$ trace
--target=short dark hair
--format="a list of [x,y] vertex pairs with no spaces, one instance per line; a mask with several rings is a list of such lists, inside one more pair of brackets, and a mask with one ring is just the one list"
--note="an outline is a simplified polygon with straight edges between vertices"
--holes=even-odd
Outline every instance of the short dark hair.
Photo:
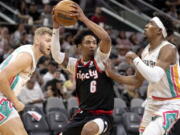
[[154,16],[157,16],[161,21],[165,27],[167,32],[167,36],[168,36],[172,35],[175,29],[173,22],[168,16],[163,15],[159,13],[154,13]]
[[97,37],[92,31],[88,30],[83,30],[79,32],[78,32],[73,39],[73,43],[77,46],[82,43],[83,40],[85,36],[90,35],[96,38],[97,42],[98,42],[98,38]]
[[54,67],[58,68],[58,63],[57,63],[53,60],[49,62],[49,65],[56,66]]

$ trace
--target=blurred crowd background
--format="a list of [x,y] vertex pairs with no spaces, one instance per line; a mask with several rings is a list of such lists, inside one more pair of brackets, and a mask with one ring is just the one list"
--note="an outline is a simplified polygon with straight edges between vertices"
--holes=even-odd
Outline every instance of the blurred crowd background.
[[[17,23],[13,24],[9,23],[0,18],[0,63],[16,48],[22,45],[33,43],[33,35],[36,28],[40,26],[45,26],[52,27],[52,19],[51,12],[53,7],[59,0],[0,0],[3,3],[12,9],[14,13],[13,14],[7,11],[5,7],[1,5],[1,12],[7,15]],[[75,88],[75,82],[73,76],[71,75],[65,70],[52,60],[51,56],[47,57],[43,57],[39,60],[36,71],[23,89],[18,98],[25,104],[34,104],[41,107],[46,106],[48,98],[54,97],[61,98],[66,109],[68,101],[76,96],[73,91]],[[121,24],[111,24],[109,16],[102,12],[102,7],[110,0],[73,0],[80,4],[85,13],[91,20],[100,25],[108,32],[112,40],[112,52],[110,58],[114,68],[119,74],[128,75],[134,75],[134,67],[128,64],[125,59],[125,54],[130,50],[134,51],[140,56],[142,49],[148,44],[142,32],[132,29],[122,28]],[[178,50],[180,50],[180,44],[179,40],[180,24],[178,20],[180,19],[180,0],[146,0],[146,3],[158,9],[171,17],[174,22],[176,29],[176,34],[170,36],[168,39],[177,46]],[[123,100],[126,108],[130,110],[133,98],[143,101],[146,97],[147,82],[145,82],[141,87],[137,89],[121,84],[115,83],[114,87],[115,89],[115,97]],[[79,21],[75,26],[66,27],[61,27],[60,32],[60,42],[63,52],[68,52],[70,56],[78,58],[79,56],[79,51],[74,44],[73,41],[74,35],[86,27]],[[154,11],[150,8],[146,8],[142,7],[142,3],[138,3],[139,0],[117,0],[117,2],[125,6],[138,13],[143,13],[152,18]]]

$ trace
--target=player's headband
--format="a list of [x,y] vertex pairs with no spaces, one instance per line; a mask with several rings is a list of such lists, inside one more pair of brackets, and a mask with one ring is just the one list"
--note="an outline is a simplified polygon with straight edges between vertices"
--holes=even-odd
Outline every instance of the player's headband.
[[158,17],[154,17],[150,20],[153,21],[154,21],[159,28],[161,28],[163,36],[165,39],[167,36],[167,32],[165,27],[161,21]]

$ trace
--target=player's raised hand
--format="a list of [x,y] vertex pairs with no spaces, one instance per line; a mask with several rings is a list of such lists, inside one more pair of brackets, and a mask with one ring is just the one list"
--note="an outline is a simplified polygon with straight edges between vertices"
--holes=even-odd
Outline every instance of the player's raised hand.
[[131,51],[130,51],[126,53],[125,57],[128,63],[131,64],[132,64],[134,59],[137,57],[138,57],[137,54]]
[[82,21],[86,18],[87,18],[84,13],[83,11],[77,3],[74,3],[70,6],[73,7],[71,11],[71,12],[70,16],[75,17],[73,16],[77,17],[78,20]]
[[56,28],[54,29],[59,28],[60,25],[56,22],[55,17],[54,13],[53,15],[52,13],[53,26],[53,28]]

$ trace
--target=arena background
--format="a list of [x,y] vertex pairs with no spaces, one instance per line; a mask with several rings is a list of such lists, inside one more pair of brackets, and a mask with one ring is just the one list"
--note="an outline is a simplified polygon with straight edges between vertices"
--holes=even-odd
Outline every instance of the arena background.
[[[119,74],[130,75],[134,75],[134,68],[126,63],[125,57],[126,51],[133,50],[140,56],[142,50],[147,44],[145,37],[144,39],[143,30],[144,26],[156,11],[170,17],[175,24],[176,30],[172,36],[168,37],[169,40],[176,45],[180,52],[180,33],[180,0],[73,0],[78,3],[79,3],[84,12],[91,20],[105,28],[111,37],[113,46],[110,58],[115,69]],[[21,113],[22,119],[29,134],[30,135],[56,135],[58,131],[60,131],[63,125],[66,124],[78,107],[77,100],[74,93],[69,91],[74,89],[75,83],[73,77],[55,63],[51,57],[42,57],[38,63],[38,67],[32,78],[23,89],[18,98],[26,105],[25,111]],[[0,0],[0,63],[16,48],[22,45],[33,43],[33,34],[35,29],[40,26],[45,26],[52,27],[51,10],[58,0]],[[143,114],[143,108],[140,106],[146,97],[147,82],[144,82],[140,88],[135,90],[129,87],[115,83],[115,108],[113,113],[114,121],[114,127],[111,135],[138,135],[138,129],[141,118]],[[60,41],[63,52],[69,52],[70,56],[79,57],[79,53],[74,44],[73,46],[73,38],[76,33],[85,28],[82,23],[78,22],[75,26],[66,27],[62,27],[60,33],[61,36]],[[37,111],[39,115],[33,118],[29,115],[29,111]],[[38,120],[39,116],[42,119]]]

